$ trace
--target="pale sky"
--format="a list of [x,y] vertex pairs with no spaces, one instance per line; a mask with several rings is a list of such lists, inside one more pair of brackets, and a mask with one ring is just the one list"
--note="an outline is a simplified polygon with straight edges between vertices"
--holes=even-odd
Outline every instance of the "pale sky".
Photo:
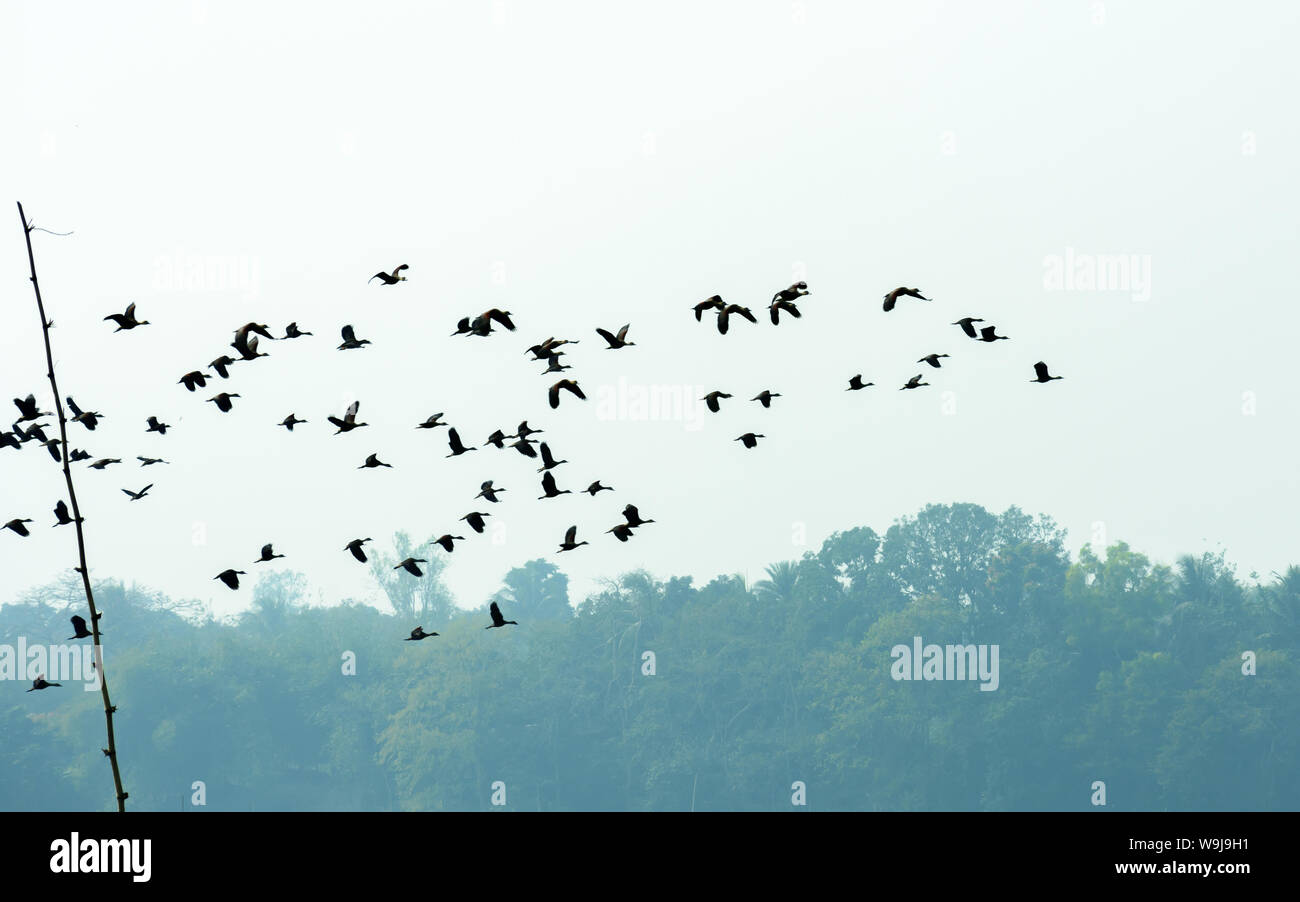
[[[17,395],[51,401],[15,200],[38,225],[73,236],[34,235],[62,391],[106,417],[93,434],[72,423],[72,445],[125,462],[102,472],[75,468],[95,578],[119,577],[229,613],[252,601],[251,583],[233,593],[211,578],[226,567],[246,570],[268,540],[329,600],[380,598],[368,572],[341,549],[356,536],[464,534],[445,576],[461,605],[480,605],[510,567],[541,556],[562,564],[577,602],[602,578],[642,566],[657,575],[747,573],[816,548],[831,532],[865,524],[880,530],[929,503],[962,501],[1049,514],[1069,530],[1069,546],[1123,540],[1159,559],[1223,548],[1244,574],[1294,563],[1300,397],[1289,348],[1300,322],[1291,289],[1297,252],[1299,10],[1291,3],[920,3],[509,3],[6,3],[0,7],[0,175],[10,207],[0,233],[0,391],[7,429]],[[33,517],[31,539],[0,532],[0,602],[75,565],[72,531],[50,529],[63,476],[41,448],[0,449],[0,518]],[[416,431],[413,425],[439,410],[471,445],[526,418],[568,463],[554,471],[561,488],[581,489],[597,477],[617,491],[542,501],[536,462],[490,448],[447,460],[446,430]],[[621,385],[632,395],[660,385],[732,392],[721,413],[641,422],[601,400]],[[228,350],[233,330],[251,319],[280,334],[292,319],[314,337],[261,344],[271,354],[190,395],[176,380]],[[1136,258],[1150,285],[1066,290],[1044,284],[1052,259]],[[546,407],[547,377],[523,349],[551,335],[580,340],[565,360],[590,399]],[[761,316],[722,335],[689,308],[715,292]],[[497,306],[512,312],[518,332],[451,338],[457,319]],[[774,291],[806,278],[803,318],[772,327],[765,308]],[[629,502],[657,521],[624,545],[603,534]],[[324,420],[357,398],[369,427],[338,437]],[[975,344],[950,322],[978,315],[1012,340]],[[134,301],[150,326],[118,334],[102,318]],[[488,509],[504,536],[473,536],[457,518]],[[612,352],[593,331],[627,323],[636,346]],[[881,295],[905,284],[931,297],[882,312]],[[336,352],[343,323],[374,343],[362,351]],[[499,506],[472,500],[487,477],[509,489]],[[407,262],[409,281],[389,288],[366,278]],[[571,523],[592,545],[555,557]],[[229,415],[204,400],[221,390],[240,393]],[[1038,359],[1064,380],[1030,385]],[[765,387],[782,394],[769,411],[748,400]],[[151,413],[175,427],[164,437],[143,432]],[[930,351],[951,354],[939,371],[913,361]],[[310,421],[290,435],[275,425],[291,412]],[[767,437],[751,452],[732,439],[751,430]],[[357,471],[371,451],[395,469]],[[855,372],[877,386],[846,393]],[[931,386],[897,391],[917,371]],[[136,454],[172,461],[140,470]],[[139,503],[121,493],[156,483]]]

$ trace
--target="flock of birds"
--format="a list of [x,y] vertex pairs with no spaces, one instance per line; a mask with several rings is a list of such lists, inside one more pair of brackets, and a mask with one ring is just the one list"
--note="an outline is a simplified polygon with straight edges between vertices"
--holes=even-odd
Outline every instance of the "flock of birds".
[[[223,353],[203,368],[185,372],[177,382],[191,393],[207,388],[209,380],[229,380],[231,367],[270,356],[259,349],[259,340],[296,340],[314,335],[291,321],[282,337],[273,336],[266,325],[250,321],[236,329],[230,346],[238,356]],[[532,438],[544,430],[533,428],[524,419],[510,435],[497,428],[484,442],[500,451],[511,449],[540,463],[542,501],[574,492],[559,488],[553,470],[569,461],[556,458],[548,442]],[[35,444],[44,447],[55,461],[62,463],[62,441],[47,434],[40,420],[53,414],[41,409],[33,393],[24,399],[14,398],[19,415],[9,431],[0,430],[0,450]],[[759,321],[751,309],[714,295],[691,307],[698,323],[707,311],[715,314],[718,332],[726,336],[735,317],[755,324]],[[492,308],[476,316],[460,318],[453,336],[489,337],[496,325],[512,333],[516,328],[510,312]],[[563,361],[573,340],[550,337],[526,349],[534,361],[548,364],[542,374],[560,374],[573,368]],[[811,293],[803,280],[775,293],[768,306],[771,324],[780,325],[782,314],[795,319],[803,317],[796,302]],[[466,445],[455,427],[448,424],[438,411],[413,427],[422,430],[447,429],[448,458],[480,450],[480,446]],[[623,521],[604,531],[627,543],[637,529],[656,521],[643,518],[634,503],[623,507]],[[991,325],[976,328],[984,319],[968,316],[954,322],[969,339],[987,343],[1009,340]],[[549,408],[557,410],[565,393],[581,401],[587,398],[576,379],[561,377],[547,388]],[[338,436],[369,426],[359,420],[360,401],[354,401],[341,416],[326,417]],[[80,408],[69,395],[66,400],[70,421],[93,433],[104,414]],[[122,313],[112,313],[103,319],[116,324],[116,333],[150,325],[148,320],[138,319],[135,302]],[[628,324],[613,332],[599,327],[595,331],[611,351],[633,347]],[[915,288],[899,287],[884,295],[883,311],[891,312],[902,298],[932,301]],[[90,461],[89,467],[98,471],[123,462],[117,458],[97,458],[80,448],[68,452],[69,462]],[[339,351],[363,350],[373,342],[357,337],[353,324],[342,325]],[[370,278],[390,287],[405,282],[409,266],[403,264],[388,272],[379,272]],[[488,479],[473,498],[496,504],[507,489]],[[206,400],[223,413],[230,413],[241,394],[221,391]],[[483,534],[490,512],[473,510],[460,518],[474,533]],[[342,549],[363,564],[369,561],[364,547],[372,538],[352,538]],[[394,567],[419,579],[427,559],[408,556]],[[230,567],[212,577],[235,591],[246,571]],[[568,526],[557,552],[573,551],[589,542],[577,540],[577,525]],[[718,413],[730,394],[715,389],[700,399],[711,413]],[[30,518],[18,517],[0,526],[23,538],[30,536]],[[55,528],[74,522],[65,501],[59,500],[54,508]],[[429,542],[451,553],[464,536],[447,533]],[[252,563],[262,565],[284,557],[267,542]],[[1047,383],[1064,377],[1051,375],[1045,362],[1034,363],[1035,383]],[[518,624],[504,618],[496,602],[490,605],[491,629]],[[147,417],[145,432],[166,435],[170,426],[155,416]],[[916,361],[939,370],[948,353],[928,353]],[[751,399],[766,409],[782,394],[766,389]],[[930,385],[920,372],[906,380],[899,390],[913,390]],[[754,450],[765,434],[748,432],[733,439]],[[847,391],[859,391],[875,385],[856,373],[849,378]],[[392,468],[373,452],[356,469]],[[147,498],[152,482],[139,489],[122,488],[132,503]],[[291,413],[278,424],[290,432],[308,422]],[[92,637],[82,617],[73,616],[74,638]],[[596,480],[581,491],[593,496],[614,489]],[[439,635],[416,626],[406,641],[416,641]],[[163,459],[141,455],[136,458],[144,468],[169,462]],[[55,686],[40,676],[29,691]]]

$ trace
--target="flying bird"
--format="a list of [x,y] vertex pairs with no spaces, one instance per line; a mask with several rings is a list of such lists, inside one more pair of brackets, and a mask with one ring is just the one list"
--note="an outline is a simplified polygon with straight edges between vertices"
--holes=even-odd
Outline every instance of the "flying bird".
[[[157,416],[149,416],[146,421],[148,427],[146,433],[156,432],[162,435],[165,435],[169,425],[158,420]],[[239,395],[235,395],[231,397],[236,397]]]
[[259,558],[254,561],[254,563],[269,562],[275,559],[284,558],[286,555],[273,553],[273,543],[268,543],[262,546]]
[[193,392],[199,387],[206,387],[206,381],[208,377],[199,371],[195,370],[183,375],[177,384],[183,384],[189,392]]
[[170,463],[167,460],[151,458],[142,456],[137,456],[137,459],[141,461],[141,467],[149,466],[161,463],[164,464]]
[[917,362],[924,362],[935,368],[940,368],[941,366],[939,359],[951,356],[945,353],[941,354],[937,353],[931,353],[918,360]]
[[126,489],[122,489],[123,492],[129,496],[132,501],[144,498],[153,484],[149,484],[137,492],[133,492]]
[[714,390],[699,400],[705,401],[708,409],[712,412],[716,413],[720,411],[720,399],[732,398],[732,395],[718,390]]
[[486,629],[503,627],[505,625],[518,625],[514,620],[509,621],[505,620],[500,610],[497,602],[493,601],[490,605],[490,615],[493,622],[490,626],[484,628]]
[[531,458],[537,458],[537,452],[532,446],[532,440],[524,438],[523,437],[509,446],[517,450],[524,456]]
[[88,629],[86,620],[79,615],[73,615],[70,620],[74,629],[74,636],[64,640],[69,641],[76,639],[93,638],[93,632]]
[[98,423],[98,418],[102,416],[100,413],[91,411],[82,411],[76,404],[71,396],[66,396],[66,401],[70,410],[75,415],[70,419],[74,422],[81,422],[89,431],[94,431]]
[[772,298],[773,303],[780,301],[790,302],[809,294],[806,282],[802,280],[793,284],[789,287],[778,292]]
[[349,405],[342,420],[333,416],[328,416],[327,420],[337,427],[336,435],[369,425],[368,423],[357,423],[356,419],[359,409],[359,400]]
[[985,321],[981,318],[965,317],[951,324],[960,326],[967,336],[973,339],[978,338],[978,334],[972,323]]
[[849,379],[849,388],[845,390],[853,391],[860,390],[875,384],[871,382],[864,383],[862,380],[861,374],[857,374]]
[[235,360],[226,355],[222,355],[209,364],[209,368],[213,369],[222,379],[229,379],[229,374],[228,368],[234,364]]
[[341,335],[343,342],[338,346],[338,350],[358,349],[371,343],[370,340],[356,338],[353,326],[349,324],[342,327],[341,331]]
[[742,442],[745,448],[751,449],[757,446],[757,439],[766,437],[762,434],[756,434],[751,432],[742,435],[733,440]]
[[581,389],[576,381],[569,379],[562,379],[551,386],[548,391],[549,406],[553,409],[558,409],[560,401],[560,391],[564,390],[574,394],[577,398],[585,400],[586,396]]
[[483,533],[485,529],[484,517],[492,516],[490,513],[482,512],[472,512],[459,519],[467,522],[470,527],[477,533]]
[[536,472],[541,472],[545,470],[549,470],[560,465],[569,462],[566,460],[555,460],[546,441],[540,444],[541,458],[544,465]]
[[424,632],[422,626],[417,626],[404,641],[419,641],[426,638],[439,636],[438,632]]
[[542,480],[543,496],[539,496],[538,500],[554,498],[566,493],[572,493],[571,490],[557,490],[556,483],[553,475],[549,470],[544,473]]
[[585,491],[594,497],[601,491],[610,490],[608,491],[613,491],[613,487],[603,486],[599,480],[597,480],[589,485]]
[[477,450],[477,447],[468,447],[464,445],[460,438],[456,429],[452,426],[449,430],[448,437],[450,452],[446,457],[451,457],[458,456],[469,451]]
[[412,557],[407,557],[393,568],[394,570],[403,569],[417,577],[421,577],[424,575],[422,571],[418,566],[419,563],[427,563],[427,559],[416,559]]
[[1053,376],[1049,375],[1048,367],[1044,362],[1040,361],[1033,366],[1037,377],[1030,382],[1044,383],[1065,378],[1058,376]]
[[605,531],[608,533],[613,533],[616,538],[621,542],[627,542],[632,534],[632,530],[625,522]]
[[621,327],[616,335],[602,328],[598,328],[595,330],[609,345],[608,349],[619,349],[628,346],[635,345],[635,342],[629,342],[625,340],[630,324],[626,324]]
[[392,468],[390,464],[384,463],[377,458],[377,453],[369,454],[362,465],[357,469],[376,468],[383,467]]
[[475,498],[481,497],[490,502],[495,503],[500,502],[496,494],[506,491],[506,489],[494,487],[493,480],[487,480],[481,484],[481,492]]
[[793,302],[782,300],[774,300],[769,307],[769,313],[771,321],[773,325],[779,325],[780,311],[784,311],[794,318],[801,318],[801,313]]
[[150,321],[144,320],[138,320],[135,315],[136,305],[134,302],[128,306],[123,314],[111,314],[105,317],[103,321],[112,321],[116,323],[118,328],[113,331],[129,330],[139,326],[148,325]]
[[530,428],[526,420],[519,424],[516,434],[512,436],[521,439],[526,439],[529,435],[538,434],[545,430]]
[[985,342],[992,342],[998,340],[1008,340],[1008,336],[1002,336],[996,335],[996,326],[988,326],[980,329],[980,337],[978,340]]
[[[56,526],[66,525],[74,522],[69,514],[66,502],[62,500],[57,502],[54,512],[57,520]],[[84,517],[78,517],[76,522],[84,522]]]
[[5,523],[1,528],[5,528],[9,529],[21,537],[29,537],[30,533],[25,524],[33,522],[33,520],[24,518],[16,518]]
[[314,333],[307,331],[301,331],[295,321],[288,324],[286,328],[286,333],[283,339],[294,339],[306,336],[310,336]]
[[909,379],[905,385],[900,388],[900,390],[907,390],[929,385],[930,383],[921,381],[922,377],[922,374],[917,374]]
[[431,415],[426,420],[414,427],[420,429],[430,429],[442,426],[447,426],[447,423],[439,420],[444,414],[440,412]]
[[900,298],[905,296],[928,301],[931,299],[925,297],[918,289],[903,287],[899,287],[884,295],[884,301],[883,308],[885,312],[892,311]]
[[292,413],[282,421],[279,425],[285,427],[288,431],[292,432],[295,425],[306,423],[308,421],[296,418],[296,414]]
[[717,325],[719,333],[726,335],[729,328],[730,317],[733,313],[739,315],[753,323],[757,323],[757,319],[749,308],[735,304],[730,304],[724,306],[717,311]]
[[240,397],[239,393],[229,393],[223,392],[207,400],[216,404],[218,409],[223,412],[230,412],[233,406],[232,399]]
[[40,690],[48,688],[61,686],[61,683],[55,683],[47,682],[43,675],[38,675],[30,689],[26,690],[28,692]]
[[696,304],[692,308],[697,322],[702,321],[702,315],[707,310],[722,310],[727,306],[720,295],[714,295]]
[[241,575],[246,575],[244,571],[238,571],[231,569],[226,569],[213,578],[213,579],[222,581],[226,586],[232,590],[237,590],[239,587],[239,581],[238,577]]
[[635,528],[650,523],[654,523],[654,520],[645,520],[640,517],[639,512],[636,506],[629,504],[624,507],[623,513],[626,523],[629,528]]
[[459,540],[463,541],[463,537],[446,534],[433,540],[429,544],[439,544],[448,552],[454,551],[454,544],[453,540]]
[[49,412],[39,410],[34,394],[30,394],[24,399],[13,398],[13,403],[19,408],[20,416],[17,421],[18,423],[35,420],[40,417],[50,415]]
[[405,281],[406,277],[402,273],[410,268],[407,264],[401,264],[394,269],[391,273],[381,272],[377,273],[368,280],[368,282],[378,278],[384,285],[393,285],[401,281]]
[[560,552],[573,550],[582,545],[590,544],[585,541],[575,543],[577,527],[578,526],[574,525],[569,527],[565,534],[564,540],[559,547]]
[[362,546],[373,539],[368,537],[364,539],[355,539],[344,546],[344,550],[349,551],[359,562],[366,563],[367,557]]
[[121,459],[106,458],[102,459],[99,459],[88,465],[91,469],[102,470],[111,465],[117,463],[121,463]]
[[510,317],[510,312],[501,310],[497,308],[493,308],[482,313],[471,322],[469,331],[473,334],[481,336],[487,336],[493,331],[492,326],[493,321],[497,322],[509,331],[514,331],[516,327]]
[[779,397],[781,397],[780,393],[774,393],[769,390],[765,390],[750,400],[753,401],[759,401],[765,409],[770,407],[772,399]]

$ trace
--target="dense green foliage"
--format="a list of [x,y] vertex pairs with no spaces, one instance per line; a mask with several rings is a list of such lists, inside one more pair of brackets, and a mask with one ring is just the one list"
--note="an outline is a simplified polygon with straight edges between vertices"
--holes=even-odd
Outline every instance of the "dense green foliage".
[[[385,556],[373,567],[397,614],[358,604],[306,607],[302,577],[285,571],[256,585],[254,608],[234,623],[217,623],[156,595],[108,582],[99,586],[125,782],[135,809],[189,809],[193,782],[204,781],[209,810],[488,809],[494,780],[505,782],[508,809],[653,810],[790,809],[793,782],[803,781],[811,809],[1087,809],[1098,779],[1111,809],[1300,809],[1300,567],[1265,585],[1246,585],[1214,554],[1159,566],[1120,542],[1101,552],[1085,545],[1072,562],[1051,520],[957,504],[931,507],[892,526],[883,537],[865,526],[837,534],[798,561],[776,563],[755,586],[725,575],[697,588],[690,579],[627,573],[573,609],[565,576],[545,560],[509,572],[497,597],[518,626],[485,632],[486,604],[471,613],[454,607],[433,560],[423,581],[392,571]],[[21,683],[5,681],[0,709],[0,809],[107,809],[111,803],[98,694],[74,686],[28,694]],[[890,648],[919,634],[928,642],[998,644],[1001,685],[983,693],[975,682],[892,680]],[[76,587],[60,584],[0,609],[0,643],[59,641],[78,606]],[[416,622],[442,635],[419,643],[402,641]],[[1244,652],[1257,655],[1257,675],[1243,675]],[[343,674],[347,652],[355,654],[356,675]],[[642,673],[646,651],[654,652],[655,673]],[[397,536],[398,560],[410,538]]]

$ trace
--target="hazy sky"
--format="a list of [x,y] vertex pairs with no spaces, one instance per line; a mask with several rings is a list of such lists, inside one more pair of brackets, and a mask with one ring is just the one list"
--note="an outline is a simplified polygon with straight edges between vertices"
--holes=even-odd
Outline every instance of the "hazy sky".
[[[76,467],[94,577],[123,577],[228,613],[252,600],[251,584],[234,594],[211,578],[226,567],[246,570],[268,540],[329,599],[379,597],[366,569],[341,550],[352,537],[463,534],[445,577],[462,605],[480,604],[510,566],[544,555],[564,566],[577,601],[601,578],[641,566],[658,575],[749,572],[815,548],[833,531],[866,523],[882,530],[928,503],[962,501],[1050,514],[1069,530],[1069,545],[1124,540],[1160,558],[1223,547],[1244,573],[1294,563],[1300,397],[1290,351],[1300,322],[1292,290],[1297,249],[1297,8],[1293,3],[915,3],[507,3],[11,3],[0,5],[1,194],[65,238],[34,234],[63,393],[106,416],[96,433],[71,424],[73,446],[126,461],[101,473]],[[76,565],[73,532],[50,529],[62,475],[41,448],[0,449],[0,519],[34,517],[31,539],[0,532],[0,601]],[[17,210],[0,231],[0,397],[50,397]],[[445,430],[415,431],[414,424],[440,410],[472,445],[527,418],[568,462],[554,472],[562,489],[600,479],[618,491],[541,501],[537,463],[489,447],[449,461]],[[228,350],[234,328],[252,319],[282,331],[292,319],[315,337],[261,344],[271,354],[190,395],[176,380]],[[637,421],[617,402],[655,386],[732,392],[721,413]],[[551,334],[580,340],[566,359],[590,400],[546,407],[547,377],[523,350]],[[1082,267],[1110,254],[1135,262],[1136,285],[1050,285],[1053,256]],[[763,316],[721,335],[689,307],[715,292]],[[457,319],[495,306],[512,311],[518,332],[449,338]],[[798,277],[810,284],[801,319],[772,327],[765,303]],[[623,545],[604,533],[629,501],[657,521]],[[975,344],[949,323],[968,314],[995,324],[1011,341]],[[356,398],[369,427],[336,438],[325,420]],[[151,326],[117,334],[102,318],[134,301]],[[913,285],[935,300],[880,310],[883,292]],[[610,352],[592,330],[627,324],[635,347]],[[457,518],[478,508],[504,533],[473,536]],[[362,351],[335,351],[344,322],[374,344]],[[472,500],[486,477],[509,489],[499,506]],[[406,262],[410,281],[388,288],[366,278]],[[591,546],[553,556],[570,523]],[[203,400],[222,390],[241,394],[229,415]],[[1065,380],[1029,384],[1040,358]],[[165,437],[143,433],[151,413],[175,426]],[[768,411],[748,399],[766,387],[783,394]],[[913,362],[930,351],[951,354],[940,371]],[[291,412],[311,422],[290,434],[274,425]],[[732,439],[751,430],[768,436],[751,452]],[[904,380],[924,370],[931,387],[900,393]],[[846,393],[846,379],[859,371],[876,387]],[[151,483],[151,496],[132,503],[119,490]],[[395,469],[356,470],[371,451]],[[172,462],[140,470],[138,453]]]

